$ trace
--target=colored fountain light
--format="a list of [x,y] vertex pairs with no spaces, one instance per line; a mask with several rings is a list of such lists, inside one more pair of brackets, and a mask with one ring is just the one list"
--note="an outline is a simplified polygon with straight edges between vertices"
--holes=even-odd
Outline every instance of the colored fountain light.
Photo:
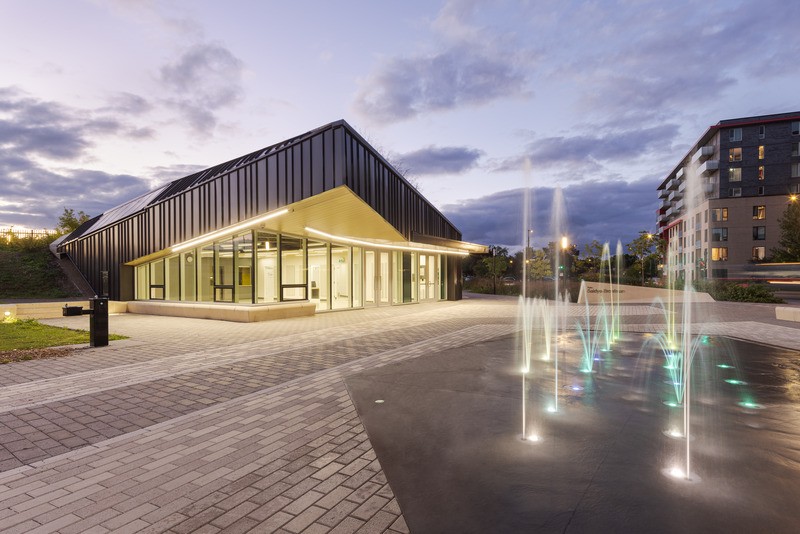
[[746,385],[746,382],[741,380],[735,379],[725,379],[725,383],[726,382],[733,385]]
[[726,364],[718,364],[717,366],[718,368],[727,369],[733,369],[734,367],[734,366]]
[[526,441],[534,442],[538,442],[542,439],[541,438],[538,434],[530,434],[526,439]]

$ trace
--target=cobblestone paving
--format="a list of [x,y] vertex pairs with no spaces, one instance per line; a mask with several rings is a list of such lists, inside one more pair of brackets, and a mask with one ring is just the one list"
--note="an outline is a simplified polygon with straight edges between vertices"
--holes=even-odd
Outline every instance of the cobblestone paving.
[[[0,472],[0,532],[408,532],[405,522],[341,378],[365,369],[510,334],[517,328],[515,300],[483,298],[459,302],[324,314],[312,318],[248,324],[131,315],[112,317],[111,329],[132,337],[106,348],[80,350],[68,358],[5,365],[0,368]],[[800,350],[799,325],[774,320],[774,307],[717,304],[698,315],[704,333],[725,335]],[[652,331],[662,315],[656,307],[622,306],[626,331]],[[569,316],[585,316],[584,306],[571,306]],[[65,318],[52,323],[77,325],[80,318]],[[590,307],[590,316],[599,312],[599,307]]]

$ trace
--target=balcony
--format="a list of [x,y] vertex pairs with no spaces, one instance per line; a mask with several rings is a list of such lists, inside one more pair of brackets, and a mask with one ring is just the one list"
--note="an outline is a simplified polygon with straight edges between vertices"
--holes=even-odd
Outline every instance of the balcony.
[[673,207],[669,207],[664,214],[664,216],[666,216],[668,218],[674,214],[675,210]]
[[701,164],[698,169],[698,173],[704,176],[710,175],[719,170],[719,161],[715,160],[708,160]]
[[662,223],[667,221],[669,217],[668,216],[665,212],[664,214],[660,214],[657,219],[659,223]]
[[679,180],[675,179],[677,178],[673,178],[667,182],[667,189],[672,191],[677,189],[679,185]]
[[685,175],[684,171],[684,167],[681,167],[676,173],[675,178],[680,180],[683,179],[684,179]]
[[701,162],[706,160],[714,155],[714,146],[705,146],[701,147],[693,154],[692,159],[693,162],[701,161]]
[[713,181],[708,181],[710,182],[705,182],[703,185],[703,191],[706,195],[710,195],[714,193],[716,187],[716,183]]
[[668,196],[669,192],[669,191],[666,187],[663,189],[659,189],[658,198],[660,199],[664,199]]
[[679,191],[672,191],[668,197],[668,199],[670,202],[684,198],[683,197],[683,193]]
[[684,200],[678,200],[675,205],[675,209],[676,213],[681,211],[682,209],[683,211],[684,204]]
[[681,181],[680,186],[679,184],[678,191],[679,193],[683,193],[686,189],[686,181]]

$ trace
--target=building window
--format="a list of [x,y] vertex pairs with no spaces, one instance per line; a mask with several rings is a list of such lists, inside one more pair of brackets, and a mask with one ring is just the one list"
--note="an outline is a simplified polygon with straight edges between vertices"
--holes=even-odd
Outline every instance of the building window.
[[728,228],[711,228],[712,236],[712,242],[722,242],[728,240]]
[[712,222],[719,222],[728,220],[728,208],[715,208],[711,210],[711,218]]
[[759,128],[759,139],[764,139],[765,137],[765,125],[760,125]]
[[766,227],[764,226],[757,226],[753,227],[753,239],[756,240],[765,240],[766,236]]
[[790,187],[790,193],[795,194],[796,194],[800,193],[800,184],[791,184]]
[[766,206],[762,205],[757,205],[759,206],[753,206],[753,219],[762,220],[766,218],[765,216],[766,212]]
[[765,149],[764,145],[760,145],[758,148],[758,158],[759,160],[763,160],[765,156]]
[[764,196],[765,192],[765,187],[763,186],[759,186],[757,189],[757,195],[760,196]]
[[800,156],[800,142],[794,142],[796,143],[792,143],[792,152],[791,154],[793,157]]
[[763,246],[755,246],[757,247],[752,247],[752,260],[755,261],[760,261],[765,259],[765,247]]
[[795,121],[791,123],[791,130],[793,135],[800,135],[800,121]]
[[740,147],[738,148],[733,148],[729,149],[729,162],[738,162],[742,160],[742,148]]
[[765,178],[765,169],[763,165],[758,167],[758,179],[760,180],[764,180]]
[[728,257],[728,247],[711,247],[711,257],[712,261],[727,261]]
[[[729,141],[734,142],[743,140],[742,139],[742,128],[734,128],[729,130]],[[795,124],[794,122],[793,125]]]
[[791,166],[791,176],[797,178],[795,177],[800,177],[800,163],[793,163]]
[[730,188],[729,191],[729,196],[732,197],[741,197],[742,191],[740,187],[736,188]]
[[741,181],[741,168],[729,168],[729,181],[732,182],[737,182]]

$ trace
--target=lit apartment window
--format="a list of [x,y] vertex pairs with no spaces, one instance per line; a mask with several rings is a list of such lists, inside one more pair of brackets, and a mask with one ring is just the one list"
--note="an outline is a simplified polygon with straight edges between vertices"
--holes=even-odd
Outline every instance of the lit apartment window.
[[766,210],[766,206],[762,205],[757,205],[759,206],[753,206],[753,214],[752,218],[755,220],[761,220],[765,219]]
[[765,137],[765,127],[766,126],[762,125],[760,126],[759,127],[759,139],[764,139]]
[[765,149],[764,145],[760,145],[758,148],[758,158],[759,160],[763,160],[765,156]]
[[[734,128],[730,130],[729,131],[729,141],[734,142],[743,140],[742,139],[742,129],[740,128]],[[795,124],[794,122],[793,125]]]
[[793,163],[791,166],[791,176],[794,177],[800,177],[800,163]]
[[711,210],[711,218],[712,222],[720,222],[728,220],[728,208],[716,208]]
[[800,121],[795,121],[791,123],[791,130],[793,135],[800,135]]
[[765,169],[763,165],[758,167],[758,179],[760,180],[764,180],[765,178]]
[[729,191],[729,196],[732,197],[741,197],[742,191],[741,187],[737,187],[739,188],[730,188]]
[[792,154],[791,154],[793,157],[800,156],[800,142],[795,142],[797,143],[792,143]]
[[755,247],[752,247],[752,261],[762,261],[765,257],[766,248],[763,246],[759,246]]
[[740,147],[738,148],[733,148],[729,149],[729,162],[737,162],[742,160],[742,148]]
[[712,238],[712,242],[722,242],[728,240],[728,228],[711,228]]
[[765,240],[766,236],[766,227],[764,226],[754,226],[753,229],[753,239],[756,240]]
[[729,168],[729,181],[732,182],[737,182],[741,181],[741,168]]
[[711,247],[711,257],[712,261],[727,261],[728,257],[728,247]]
[[764,196],[765,194],[765,187],[763,186],[759,186],[757,189],[757,195],[760,196]]

